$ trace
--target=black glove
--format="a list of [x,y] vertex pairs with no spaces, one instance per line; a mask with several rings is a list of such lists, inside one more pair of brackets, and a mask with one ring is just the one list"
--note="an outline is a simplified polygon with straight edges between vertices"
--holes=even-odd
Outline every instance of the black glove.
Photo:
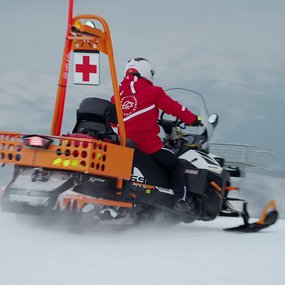
[[196,116],[196,120],[190,125],[196,127],[201,126],[201,127],[205,125],[202,123],[202,118],[198,116]]

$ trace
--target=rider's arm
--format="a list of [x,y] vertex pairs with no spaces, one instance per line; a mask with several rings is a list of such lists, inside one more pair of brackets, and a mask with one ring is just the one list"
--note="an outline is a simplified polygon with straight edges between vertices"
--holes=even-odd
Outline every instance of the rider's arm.
[[185,107],[178,102],[169,97],[162,88],[158,87],[156,87],[157,88],[156,105],[157,107],[166,113],[176,117],[187,124],[191,125],[193,123],[197,120],[197,116]]

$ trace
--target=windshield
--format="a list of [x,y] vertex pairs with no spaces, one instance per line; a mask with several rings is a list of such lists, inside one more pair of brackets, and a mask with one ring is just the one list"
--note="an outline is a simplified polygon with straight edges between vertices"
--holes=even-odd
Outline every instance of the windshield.
[[[212,134],[213,130],[213,126],[208,123],[208,119],[209,115],[203,96],[199,93],[195,91],[187,89],[181,88],[172,88],[164,90],[173,100],[177,101],[192,112],[202,118],[202,122],[204,125],[204,127],[194,127],[186,126],[185,133],[190,134],[194,134],[201,135],[207,128],[208,137],[210,138]],[[165,114],[164,118],[168,120],[176,120],[173,116]]]

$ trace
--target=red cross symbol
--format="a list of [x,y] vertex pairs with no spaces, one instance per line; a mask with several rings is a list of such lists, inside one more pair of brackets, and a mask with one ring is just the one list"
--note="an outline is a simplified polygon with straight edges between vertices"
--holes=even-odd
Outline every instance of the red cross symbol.
[[97,65],[94,65],[90,64],[90,57],[88,56],[83,56],[83,63],[81,64],[76,64],[76,72],[81,72],[83,75],[83,81],[90,81],[90,73],[97,73]]

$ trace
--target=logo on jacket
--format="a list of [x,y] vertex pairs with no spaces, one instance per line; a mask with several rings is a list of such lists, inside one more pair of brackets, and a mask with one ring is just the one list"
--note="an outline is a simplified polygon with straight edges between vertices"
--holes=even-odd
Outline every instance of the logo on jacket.
[[136,111],[137,107],[137,99],[133,96],[129,95],[131,96],[126,96],[121,99],[122,109],[125,118],[126,117],[130,115]]

